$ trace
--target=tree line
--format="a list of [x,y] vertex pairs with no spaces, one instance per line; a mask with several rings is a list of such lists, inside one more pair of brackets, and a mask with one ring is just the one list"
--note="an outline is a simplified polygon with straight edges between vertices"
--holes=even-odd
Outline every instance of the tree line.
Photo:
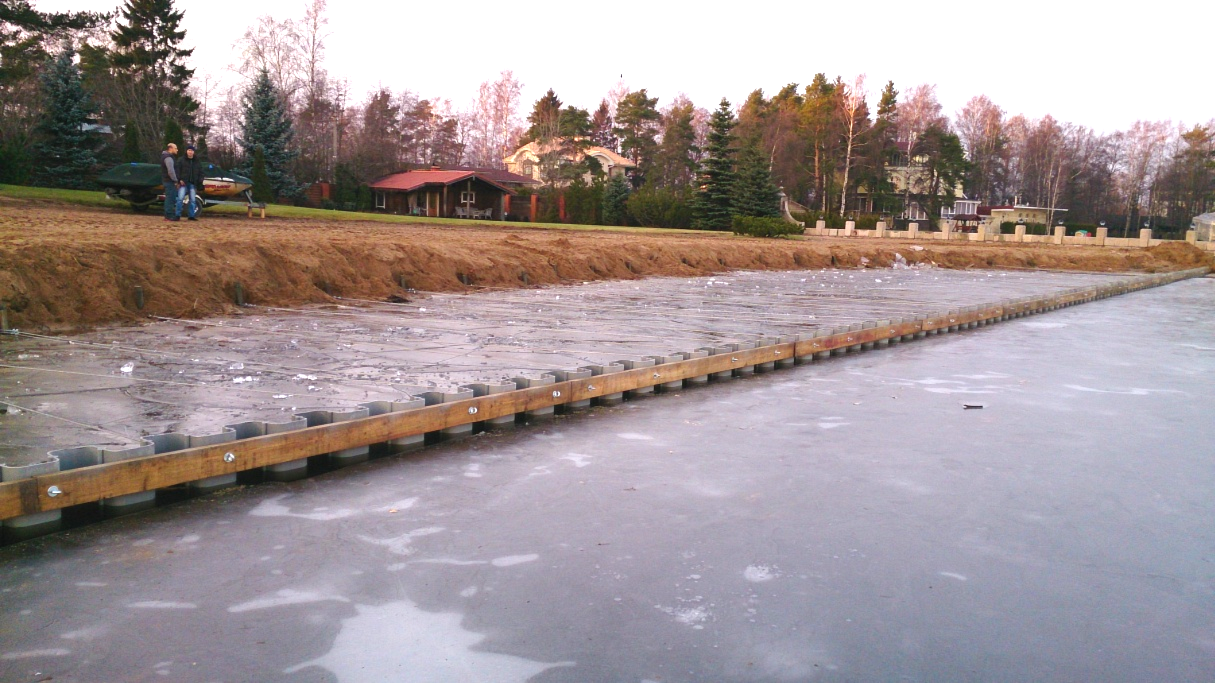
[[[865,214],[896,219],[915,203],[934,218],[954,200],[955,187],[986,204],[1020,203],[1065,210],[1068,223],[1094,224],[1102,220],[1128,231],[1147,221],[1154,227],[1184,229],[1192,216],[1212,209],[1215,192],[1215,120],[1198,126],[1140,120],[1124,131],[1105,133],[1054,118],[1011,115],[982,94],[947,116],[931,84],[900,90],[891,82],[871,93],[863,76],[847,79],[816,73],[807,85],[789,84],[770,95],[757,88],[737,106],[710,112],[681,95],[663,104],[646,90],[618,84],[588,109],[567,104],[550,88],[523,116],[522,85],[509,70],[485,81],[465,104],[382,86],[360,97],[326,69],[326,0],[307,0],[298,18],[260,17],[236,41],[228,75],[194,73],[175,0],[127,0],[113,13],[44,13],[25,0],[0,0],[0,182],[87,187],[96,168],[119,161],[151,160],[166,141],[191,141],[209,161],[251,173],[260,156],[275,197],[290,202],[314,181],[334,182],[337,204],[370,204],[366,184],[387,173],[430,165],[502,168],[503,158],[524,142],[541,143],[541,192],[563,193],[574,220],[678,227],[715,225],[727,194],[732,212],[750,215],[774,212],[773,187],[807,209],[806,218],[836,221]],[[607,147],[634,162],[626,183],[613,185],[582,152],[589,146]]]

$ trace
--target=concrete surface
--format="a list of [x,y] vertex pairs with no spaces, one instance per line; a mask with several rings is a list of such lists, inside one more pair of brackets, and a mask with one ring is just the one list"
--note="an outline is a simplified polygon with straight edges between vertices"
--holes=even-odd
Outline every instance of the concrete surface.
[[239,488],[0,549],[0,681],[1209,681],[1215,679],[1215,470],[1212,458],[1215,351],[1215,279],[1198,279],[994,326],[586,412],[520,430],[489,433],[397,458],[380,459],[304,481]]

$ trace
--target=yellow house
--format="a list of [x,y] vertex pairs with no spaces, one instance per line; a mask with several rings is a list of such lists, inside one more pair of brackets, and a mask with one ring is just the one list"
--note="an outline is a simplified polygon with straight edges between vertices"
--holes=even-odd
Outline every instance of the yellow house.
[[[504,158],[504,162],[509,172],[528,177],[542,182],[541,163],[541,156],[550,152],[556,148],[557,142],[542,147],[540,141],[533,141],[519,148],[512,154]],[[582,149],[583,156],[595,159],[599,164],[608,178],[624,175],[627,170],[636,166],[632,161],[611,150],[596,145]],[[566,153],[565,160],[571,163],[578,163],[582,159],[575,159],[573,154]],[[583,178],[588,184],[592,181],[591,174],[587,173]]]
[[1067,209],[1037,207],[1017,204],[1012,205],[979,207],[978,212],[983,224],[990,233],[998,232],[1003,223],[1022,223],[1027,225],[1036,224],[1050,226],[1053,220],[1058,220]]

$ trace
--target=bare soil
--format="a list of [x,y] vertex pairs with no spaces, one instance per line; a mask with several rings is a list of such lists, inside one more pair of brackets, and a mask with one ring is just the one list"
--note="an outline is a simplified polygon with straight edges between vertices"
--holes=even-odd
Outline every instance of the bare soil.
[[[0,197],[0,301],[8,305],[10,326],[31,330],[65,330],[140,319],[147,316],[202,317],[224,313],[233,307],[237,282],[249,303],[287,306],[331,301],[335,297],[404,301],[412,289],[427,291],[471,291],[487,287],[514,288],[579,281],[667,276],[695,276],[735,270],[787,270],[832,267],[890,266],[899,253],[910,263],[931,262],[946,268],[1030,268],[1107,272],[1159,272],[1214,264],[1212,257],[1183,242],[1144,250],[1069,246],[911,242],[892,240],[825,238],[786,240],[742,238],[726,234],[648,233],[558,230],[517,227],[398,225],[369,222],[208,216],[197,222],[166,223],[160,216]],[[144,307],[137,307],[136,287],[143,288]]]

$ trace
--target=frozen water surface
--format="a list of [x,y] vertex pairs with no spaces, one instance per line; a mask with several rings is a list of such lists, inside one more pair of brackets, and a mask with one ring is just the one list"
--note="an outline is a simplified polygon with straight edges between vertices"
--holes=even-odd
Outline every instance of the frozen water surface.
[[[489,434],[296,482],[244,487],[0,549],[0,681],[194,680],[201,681],[809,681],[1215,681],[1215,566],[1214,355],[1205,349],[1215,337],[1215,279],[1194,280],[1008,323],[643,400],[505,433]],[[959,396],[930,389],[982,387],[984,410],[964,410]],[[481,477],[465,477],[471,459]]]

